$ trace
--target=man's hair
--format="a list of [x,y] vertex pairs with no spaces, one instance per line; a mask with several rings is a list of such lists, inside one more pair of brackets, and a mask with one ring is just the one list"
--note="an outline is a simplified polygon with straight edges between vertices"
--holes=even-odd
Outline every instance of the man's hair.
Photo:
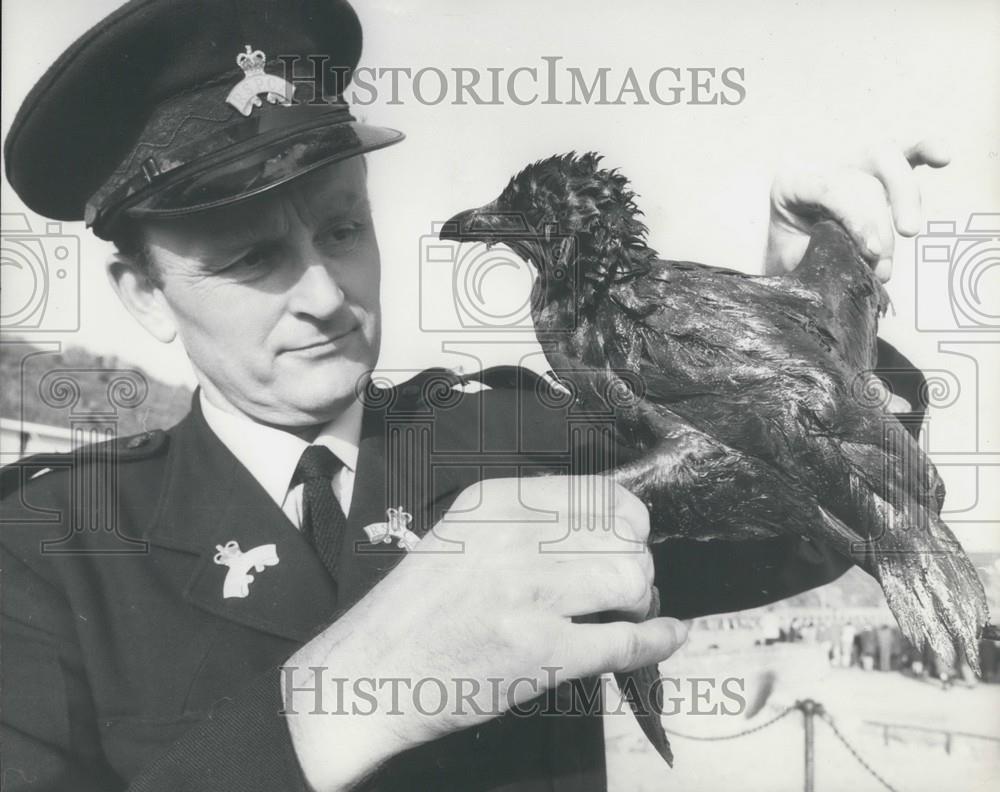
[[160,275],[140,223],[127,218],[122,220],[112,236],[112,241],[116,250],[115,254],[118,259],[158,286],[160,282]]

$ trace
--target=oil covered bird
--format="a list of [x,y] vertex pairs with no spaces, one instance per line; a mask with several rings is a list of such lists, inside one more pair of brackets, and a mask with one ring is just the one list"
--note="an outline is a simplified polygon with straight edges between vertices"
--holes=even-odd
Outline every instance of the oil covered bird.
[[[537,269],[531,304],[535,332],[551,367],[586,408],[613,410],[619,440],[637,453],[613,475],[650,506],[652,539],[749,540],[792,534],[820,544],[855,562],[878,580],[904,634],[918,649],[927,643],[945,664],[953,664],[957,650],[978,667],[978,639],[988,621],[985,593],[974,567],[940,515],[945,489],[932,463],[886,407],[885,391],[874,376],[877,322],[887,308],[888,296],[843,229],[833,220],[817,223],[802,262],[790,273],[765,278],[691,262],[663,260],[646,242],[647,231],[626,178],[619,171],[600,168],[601,155],[572,153],[534,162],[513,177],[494,202],[458,214],[442,227],[441,238],[506,245]],[[639,718],[641,726],[669,762],[669,749],[657,719]]]

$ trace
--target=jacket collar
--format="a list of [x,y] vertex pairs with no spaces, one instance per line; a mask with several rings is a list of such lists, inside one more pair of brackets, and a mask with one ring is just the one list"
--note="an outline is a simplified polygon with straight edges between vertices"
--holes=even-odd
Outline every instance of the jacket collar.
[[256,422],[246,416],[213,404],[207,397],[204,390],[199,390],[199,407],[204,418],[213,432],[258,481],[276,503],[281,504],[286,497],[295,471],[304,450],[310,445],[323,445],[330,449],[352,474],[356,472],[363,410],[363,405],[356,401],[323,427],[311,442],[286,431]]
[[[193,568],[183,596],[195,605],[224,618],[298,641],[306,641],[378,583],[406,554],[394,543],[373,545],[364,527],[385,521],[388,508],[400,508],[413,516],[412,529],[421,536],[434,524],[451,495],[478,476],[478,468],[465,465],[452,470],[430,463],[436,448],[456,448],[468,428],[478,426],[479,419],[464,408],[444,415],[420,404],[396,388],[369,399],[363,415],[355,484],[336,583],[331,579],[315,551],[260,484],[207,425],[196,392],[189,415],[172,430],[161,493],[149,534],[151,553],[163,548],[191,554]],[[273,543],[279,562],[256,573],[245,598],[223,598],[223,585],[229,568],[214,561],[217,547],[235,540],[242,552]]]

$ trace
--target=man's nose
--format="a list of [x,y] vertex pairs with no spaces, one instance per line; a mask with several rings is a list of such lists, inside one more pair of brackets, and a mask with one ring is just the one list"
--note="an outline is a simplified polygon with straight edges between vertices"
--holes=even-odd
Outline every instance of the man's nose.
[[331,262],[317,255],[309,255],[302,263],[299,278],[293,287],[289,302],[289,309],[296,314],[307,315],[317,319],[326,319],[335,314],[345,301],[345,295],[339,284],[335,268]]

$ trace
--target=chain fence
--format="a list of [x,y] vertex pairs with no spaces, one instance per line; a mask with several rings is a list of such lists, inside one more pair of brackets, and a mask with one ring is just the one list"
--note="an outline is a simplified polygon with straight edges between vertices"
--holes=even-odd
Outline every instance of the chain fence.
[[797,703],[788,707],[778,714],[767,721],[763,723],[739,732],[731,734],[716,736],[699,736],[680,733],[664,727],[664,731],[669,735],[695,741],[718,741],[734,739],[749,735],[767,728],[799,708]]
[[897,790],[892,786],[876,771],[864,760],[858,752],[839,730],[830,715],[820,708],[818,713],[819,717],[828,725],[834,734],[847,750],[864,769],[883,786],[891,792],[897,792]]
[[859,764],[865,770],[889,792],[899,792],[893,786],[865,761],[857,750],[838,729],[834,721],[821,704],[810,699],[798,701],[763,723],[732,734],[709,736],[698,736],[675,731],[664,727],[664,731],[669,735],[683,739],[706,742],[732,740],[759,732],[775,724],[795,710],[802,710],[806,727],[806,769],[805,790],[811,792],[814,788],[814,743],[812,725],[812,720],[816,715],[827,724],[840,742]]

